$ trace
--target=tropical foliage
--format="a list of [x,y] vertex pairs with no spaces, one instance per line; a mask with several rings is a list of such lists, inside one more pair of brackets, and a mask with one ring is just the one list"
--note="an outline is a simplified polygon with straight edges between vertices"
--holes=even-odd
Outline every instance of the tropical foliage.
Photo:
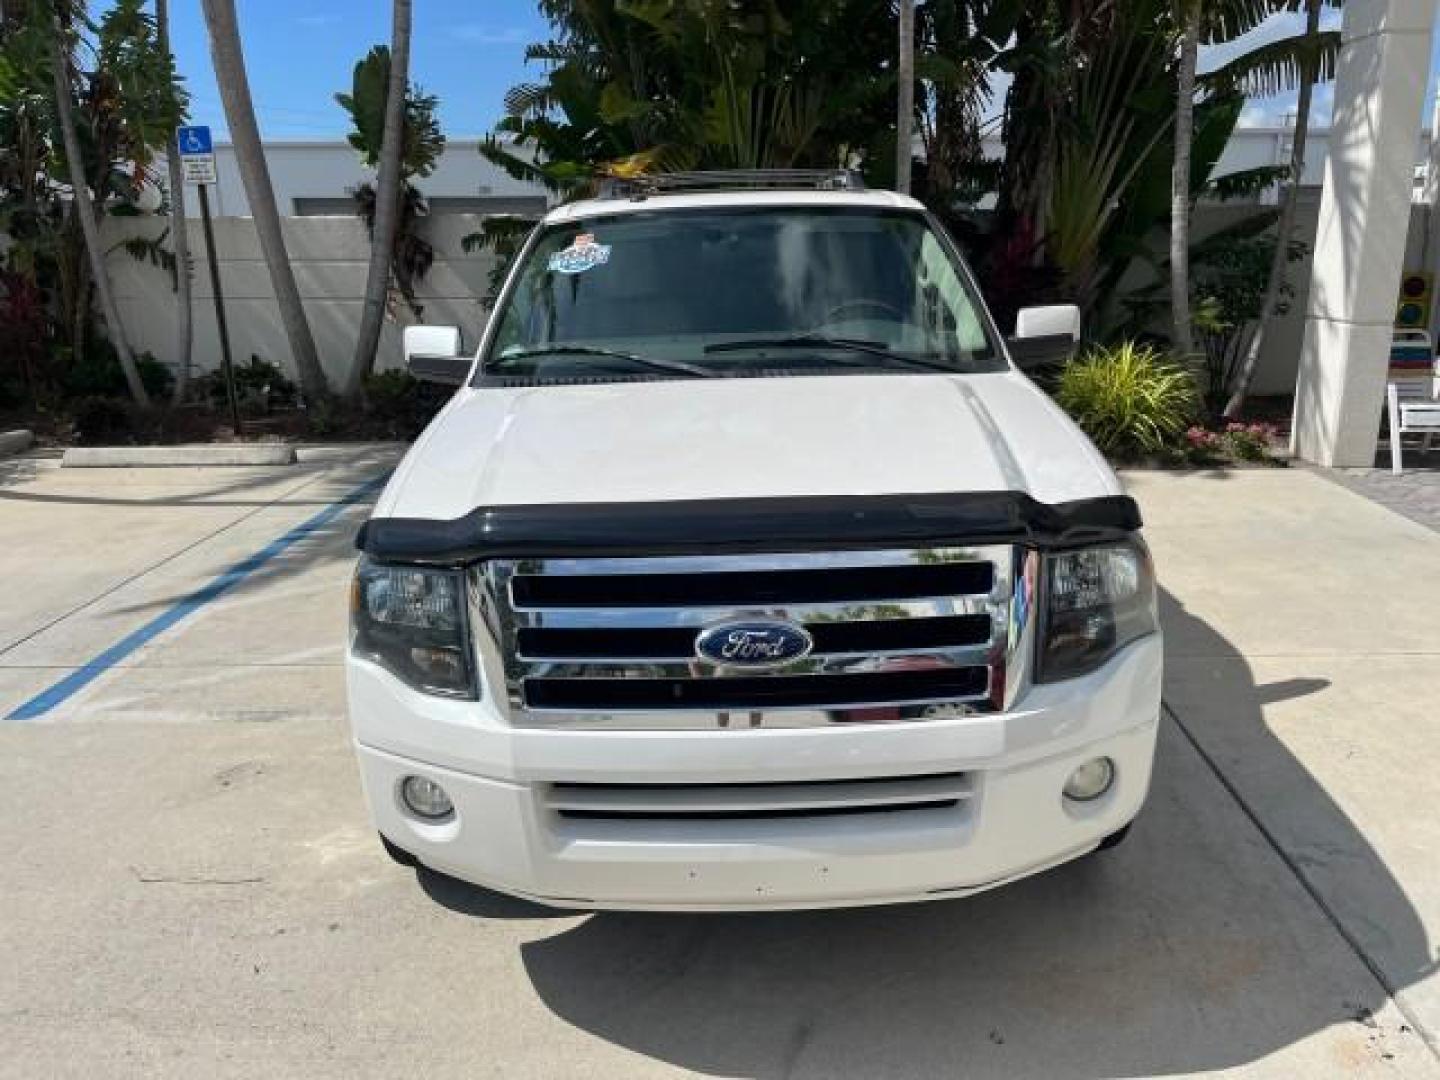
[[[1120,291],[1168,276],[1163,239],[1171,220],[1179,45],[1185,3],[1160,0],[922,0],[917,9],[916,123],[923,160],[916,165],[916,192],[966,243],[1003,326],[1019,304],[1036,300],[1073,300],[1085,307],[1091,337],[1112,338],[1127,321]],[[590,190],[597,177],[676,169],[804,165],[860,167],[876,185],[894,181],[894,18],[889,6],[863,2],[809,3],[798,0],[540,0],[554,37],[527,50],[543,75],[509,91],[505,117],[481,151],[511,171],[567,197]],[[1309,63],[1321,79],[1332,76],[1338,35],[1328,32],[1270,41],[1196,77],[1192,138],[1187,145],[1190,199],[1251,196],[1286,175],[1275,167],[1216,177],[1216,165],[1248,97],[1294,87]],[[1198,32],[1207,47],[1233,41],[1299,0],[1217,0],[1204,4]],[[998,125],[1004,158],[986,158],[984,136]],[[993,99],[996,75],[1010,78],[1003,102]]]
[[887,6],[866,0],[589,0],[539,0],[555,32],[551,40],[530,46],[526,57],[545,66],[543,79],[513,88],[505,97],[506,116],[481,151],[519,177],[535,180],[562,194],[585,189],[598,176],[692,168],[741,168],[839,165],[857,153],[881,162],[892,122],[894,23]]
[[[400,213],[392,250],[391,271],[396,289],[416,318],[423,317],[423,308],[416,299],[415,285],[427,274],[434,261],[435,251],[420,229],[429,209],[424,196],[412,180],[431,175],[446,143],[437,118],[438,99],[411,83],[406,94],[401,162]],[[383,139],[385,105],[390,72],[390,52],[386,46],[376,46],[354,66],[351,93],[336,93],[335,100],[348,114],[353,125],[347,141],[358,151],[364,164],[371,169],[378,167]],[[358,215],[373,236],[376,202],[376,184],[366,181],[353,190]]]
[[[7,3],[0,18],[0,236],[0,324],[6,348],[0,349],[0,396],[42,402],[64,392],[68,369],[89,362],[121,365],[129,360],[128,349],[117,353],[124,327],[111,324],[104,335],[96,333],[95,292],[109,282],[97,281],[87,249],[81,201],[74,197],[79,180],[95,217],[131,212],[144,187],[155,184],[154,157],[185,114],[186,99],[169,52],[159,47],[156,24],[140,0],[119,0],[93,22],[82,7],[28,0]],[[170,271],[168,251],[153,243],[118,247]],[[65,150],[63,113],[69,116],[78,152],[78,174]]]
[[1062,369],[1055,391],[1056,401],[1071,415],[1101,451],[1119,458],[1138,458],[1162,454],[1175,447],[1197,413],[1198,402],[1193,376],[1187,368],[1150,346],[1127,341],[1111,347],[1096,349]]
[[[390,53],[387,46],[374,46],[354,67],[351,93],[336,93],[335,99],[349,116],[353,128],[346,138],[368,168],[378,168],[383,137],[385,105],[390,68]],[[404,179],[430,176],[446,143],[437,118],[438,99],[411,82],[405,102],[401,165]]]

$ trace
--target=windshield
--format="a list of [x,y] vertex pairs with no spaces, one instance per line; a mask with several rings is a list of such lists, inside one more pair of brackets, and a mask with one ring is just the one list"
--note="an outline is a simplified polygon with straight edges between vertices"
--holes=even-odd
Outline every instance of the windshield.
[[1007,364],[992,344],[978,298],[949,248],[920,213],[874,209],[781,207],[642,211],[551,225],[535,238],[503,307],[481,374],[535,379],[645,375],[671,377],[733,376],[768,371],[984,372],[1006,370]]

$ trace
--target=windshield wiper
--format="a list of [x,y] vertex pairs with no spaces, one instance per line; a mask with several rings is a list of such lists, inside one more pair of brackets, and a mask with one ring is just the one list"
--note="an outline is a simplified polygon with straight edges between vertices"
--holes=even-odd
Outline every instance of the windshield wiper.
[[901,363],[919,368],[952,374],[960,373],[957,368],[939,361],[897,353],[885,347],[882,343],[859,339],[827,337],[822,335],[805,334],[785,337],[741,339],[714,343],[706,346],[703,351],[707,354],[755,349],[788,348],[828,348],[872,355],[893,363]]
[[496,358],[500,364],[513,360],[549,355],[556,356],[570,355],[603,357],[621,360],[656,370],[705,378],[717,377],[719,372],[683,362],[646,356],[626,351],[593,346],[573,345],[538,346],[507,352]]

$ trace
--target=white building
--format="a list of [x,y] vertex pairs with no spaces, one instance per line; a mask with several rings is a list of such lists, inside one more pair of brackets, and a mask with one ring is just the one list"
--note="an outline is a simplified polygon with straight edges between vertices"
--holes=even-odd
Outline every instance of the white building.
[[[266,155],[280,213],[284,216],[346,216],[354,213],[350,190],[375,176],[363,165],[356,151],[342,139],[328,140],[276,141],[266,144]],[[479,153],[477,140],[449,140],[434,173],[415,182],[430,200],[432,213],[539,213],[547,206],[547,194],[541,185],[514,179]],[[1293,134],[1291,127],[1238,128],[1218,163],[1218,175],[1269,165],[1289,165]],[[212,212],[217,216],[249,217],[249,208],[235,162],[233,145],[221,142],[215,145],[219,183],[212,192]],[[1329,130],[1321,127],[1310,132],[1303,184],[1318,191],[1329,155]],[[1000,157],[1004,150],[998,139],[988,139],[984,148],[988,156]],[[1429,138],[1417,142],[1416,162],[1424,162]]]
[[[266,159],[281,216],[306,216],[354,215],[354,204],[349,192],[362,182],[374,179],[374,171],[363,165],[357,152],[344,140],[273,141],[265,144]],[[542,186],[514,179],[479,153],[477,140],[449,140],[432,175],[415,180],[416,185],[429,199],[432,213],[500,214],[542,212],[548,203]],[[219,183],[211,191],[212,213],[220,217],[249,217],[250,211],[236,163],[233,144],[222,142],[215,145]]]

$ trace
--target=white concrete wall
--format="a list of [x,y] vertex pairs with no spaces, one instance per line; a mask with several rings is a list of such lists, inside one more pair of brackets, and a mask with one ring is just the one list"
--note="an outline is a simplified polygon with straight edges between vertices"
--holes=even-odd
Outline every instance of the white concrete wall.
[[[1289,280],[1294,289],[1287,311],[1273,321],[1266,334],[1252,391],[1256,395],[1286,395],[1295,390],[1304,333],[1313,259],[1308,255],[1290,265]],[[1200,204],[1195,213],[1193,232],[1196,242],[1258,211],[1255,204]],[[1424,270],[1440,258],[1439,250],[1432,259],[1427,250],[1429,212],[1424,205],[1413,204],[1403,266],[1405,271]],[[1295,239],[1304,243],[1312,253],[1316,238],[1319,209],[1319,190],[1303,190],[1297,211]],[[1136,289],[1153,280],[1153,272],[1137,265],[1122,283],[1122,290]],[[1158,334],[1168,333],[1169,324],[1161,318],[1151,328]],[[1391,289],[1391,295],[1398,301],[1399,283],[1398,276]],[[1165,242],[1165,234],[1157,234],[1157,245]]]
[[[1307,293],[1311,270],[1309,254],[1304,259],[1290,264],[1288,279],[1295,290],[1285,314],[1276,318],[1267,330],[1253,387],[1253,393],[1260,396],[1289,394],[1294,390],[1300,348],[1303,339]],[[1197,238],[1202,238],[1237,220],[1258,212],[1255,206],[1202,206],[1196,211],[1195,232]],[[1309,247],[1313,245],[1318,211],[1318,192],[1302,190],[1300,203],[1297,209],[1295,237]]]
[[[1236,130],[1216,165],[1215,175],[1220,176],[1266,166],[1288,165],[1292,151],[1293,129],[1276,127],[1272,128],[1245,128]],[[1329,134],[1327,130],[1312,130],[1308,137],[1303,183],[1307,185],[1319,185],[1323,179],[1325,162],[1328,156]]]
[[[284,233],[321,361],[332,381],[341,379],[351,361],[367,272],[369,243],[362,223],[354,217],[284,218]],[[251,218],[223,217],[213,222],[233,355],[241,363],[254,353],[293,372],[289,349]],[[479,300],[486,295],[493,257],[487,253],[464,254],[460,238],[481,228],[479,215],[439,215],[426,221],[426,236],[436,248],[436,262],[418,290],[426,323],[462,326],[467,350],[476,344],[485,316]],[[149,351],[165,363],[175,363],[176,300],[165,271],[116,251],[108,257],[126,327],[136,349]],[[191,221],[189,233],[194,262],[195,365],[203,371],[219,364],[219,346],[203,236],[199,221]],[[125,236],[158,234],[166,225],[163,219],[113,218],[106,222],[108,245]],[[399,324],[386,320],[376,366],[399,366]],[[401,313],[408,323],[408,309],[401,305]]]

